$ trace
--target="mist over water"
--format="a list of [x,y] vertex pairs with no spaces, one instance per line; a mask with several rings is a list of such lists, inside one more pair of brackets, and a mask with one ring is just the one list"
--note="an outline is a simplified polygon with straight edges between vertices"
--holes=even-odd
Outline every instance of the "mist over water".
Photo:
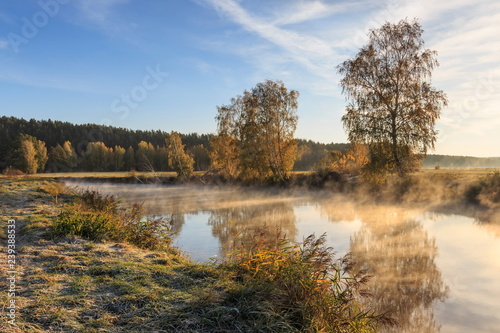
[[483,225],[466,216],[438,214],[421,208],[359,204],[325,191],[286,190],[274,189],[265,190],[234,187],[198,186],[173,186],[73,183],[68,185],[94,189],[106,195],[116,195],[125,203],[142,202],[147,214],[164,216],[173,221],[174,244],[190,255],[196,261],[207,261],[211,258],[221,258],[236,245],[251,246],[257,234],[270,239],[284,237],[299,242],[312,233],[318,236],[326,232],[329,245],[333,246],[339,256],[351,251],[354,260],[360,268],[367,268],[373,277],[370,283],[370,290],[373,295],[371,305],[379,312],[390,312],[400,324],[385,332],[496,332],[500,326],[500,283],[500,226]]

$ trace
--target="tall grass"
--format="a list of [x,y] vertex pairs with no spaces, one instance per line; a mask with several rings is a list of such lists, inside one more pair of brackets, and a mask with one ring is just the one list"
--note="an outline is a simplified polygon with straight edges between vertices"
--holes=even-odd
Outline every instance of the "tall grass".
[[383,316],[374,314],[362,305],[362,299],[370,295],[364,288],[369,278],[365,271],[355,271],[353,263],[349,255],[336,259],[332,248],[325,245],[325,234],[318,238],[311,234],[300,247],[283,240],[277,247],[254,248],[249,252],[243,249],[230,254],[229,261],[222,267],[234,273],[234,277],[243,287],[235,290],[230,297],[235,307],[245,311],[247,317],[251,317],[254,322],[258,322],[258,317],[274,318],[271,322],[285,331],[308,332],[375,332],[380,324],[390,322]]
[[171,242],[171,238],[168,232],[168,222],[161,218],[154,218],[144,217],[142,205],[135,204],[128,208],[120,208],[119,203],[114,196],[103,196],[96,191],[85,190],[79,192],[72,202],[63,206],[60,213],[56,218],[52,228],[55,237],[76,236],[95,241],[106,241],[127,242],[142,248],[159,250],[167,248]]

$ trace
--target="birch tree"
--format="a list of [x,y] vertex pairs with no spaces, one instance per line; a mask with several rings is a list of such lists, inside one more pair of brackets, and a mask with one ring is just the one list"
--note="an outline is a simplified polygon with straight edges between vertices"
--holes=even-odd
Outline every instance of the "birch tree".
[[402,20],[397,24],[385,23],[381,28],[370,30],[368,43],[360,49],[355,58],[346,60],[336,68],[342,77],[340,84],[348,102],[342,121],[351,143],[369,144],[372,156],[382,158],[372,162],[390,171],[395,171],[402,177],[415,166],[415,161],[423,158],[429,149],[434,149],[437,136],[434,124],[440,116],[440,110],[447,105],[446,93],[431,86],[431,73],[438,66],[437,51],[424,49],[423,30],[418,21]]
[[[239,96],[231,100],[231,104],[218,107],[218,115],[216,116],[218,141],[214,140],[216,144],[212,152],[223,152],[231,158],[231,168],[236,170],[237,177],[244,179],[264,179],[272,177],[276,181],[283,181],[287,179],[297,156],[297,143],[294,137],[298,119],[297,113],[299,92],[292,90],[288,91],[283,82],[267,80]],[[234,156],[228,155],[228,145],[234,145]],[[223,156],[215,156],[216,161],[224,160]]]
[[185,147],[182,143],[182,139],[179,133],[172,131],[166,138],[166,144],[168,156],[168,161],[169,167],[173,168],[176,172],[178,177],[189,178],[193,173],[194,159],[190,155],[185,152]]

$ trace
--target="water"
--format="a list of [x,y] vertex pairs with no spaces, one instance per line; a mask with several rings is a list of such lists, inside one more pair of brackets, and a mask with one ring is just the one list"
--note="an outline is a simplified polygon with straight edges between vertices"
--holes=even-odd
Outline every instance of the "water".
[[355,260],[373,275],[370,285],[374,308],[394,314],[400,325],[389,332],[500,332],[500,283],[500,227],[480,224],[465,216],[439,214],[422,209],[357,204],[327,192],[260,190],[209,187],[99,184],[78,184],[82,187],[90,186],[104,194],[117,194],[126,202],[143,202],[148,213],[167,217],[174,222],[175,244],[197,261],[207,261],[224,257],[234,244],[236,238],[251,247],[255,233],[266,229],[266,238],[285,236],[297,242],[313,233],[318,236],[326,232],[329,245],[334,247],[339,256],[351,251]]

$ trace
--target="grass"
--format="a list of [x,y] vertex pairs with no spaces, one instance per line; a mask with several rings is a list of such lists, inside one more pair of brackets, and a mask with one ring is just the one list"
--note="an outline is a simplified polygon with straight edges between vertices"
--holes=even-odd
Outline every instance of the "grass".
[[250,298],[245,305],[246,309],[243,313],[249,317],[253,313],[263,313],[274,314],[278,319],[273,319],[272,324],[281,323],[280,327],[289,332],[375,332],[382,321],[388,322],[387,318],[372,313],[363,306],[361,300],[369,295],[364,287],[369,278],[365,271],[354,271],[354,266],[349,255],[337,260],[332,248],[325,246],[325,234],[318,238],[313,235],[309,236],[300,247],[285,241],[280,242],[278,246],[258,246],[249,251],[237,250],[223,267],[237,273],[236,278],[242,281],[245,287],[233,295],[236,300]]
[[128,172],[79,172],[57,173],[41,173],[36,175],[36,177],[45,178],[123,178],[132,177],[136,176],[140,178],[152,178],[157,176],[160,177],[176,177],[176,172],[156,172],[156,175],[150,172],[136,171],[134,173]]
[[83,190],[77,193],[72,201],[62,207],[61,211],[55,219],[52,228],[54,236],[59,237],[68,236],[72,237],[76,236],[95,241],[105,241],[126,242],[142,248],[157,250],[168,250],[171,240],[168,230],[169,223],[160,217],[155,219],[143,216],[142,205],[136,204],[124,209],[119,207],[118,202],[113,196],[101,196],[97,191]]
[[[224,264],[195,264],[184,258],[166,242],[163,247],[150,246],[150,240],[157,236],[156,231],[149,235],[144,229],[138,208],[121,209],[114,198],[91,192],[74,193],[52,190],[59,188],[54,180],[32,177],[2,177],[0,181],[2,240],[6,241],[5,225],[8,219],[15,219],[17,227],[18,272],[16,304],[17,308],[16,326],[9,325],[3,317],[0,323],[0,331],[11,332],[290,332],[374,332],[382,318],[363,309],[362,290],[364,275],[353,271],[347,259],[335,260],[331,249],[324,247],[324,239],[310,239],[300,247],[284,243],[270,247],[254,247],[251,252],[236,251],[229,262]],[[0,300],[3,305],[8,301],[7,292],[1,292]],[[131,227],[136,239],[121,229]],[[1,275],[7,276],[6,265],[1,265]],[[54,192],[59,196],[56,203]]]

